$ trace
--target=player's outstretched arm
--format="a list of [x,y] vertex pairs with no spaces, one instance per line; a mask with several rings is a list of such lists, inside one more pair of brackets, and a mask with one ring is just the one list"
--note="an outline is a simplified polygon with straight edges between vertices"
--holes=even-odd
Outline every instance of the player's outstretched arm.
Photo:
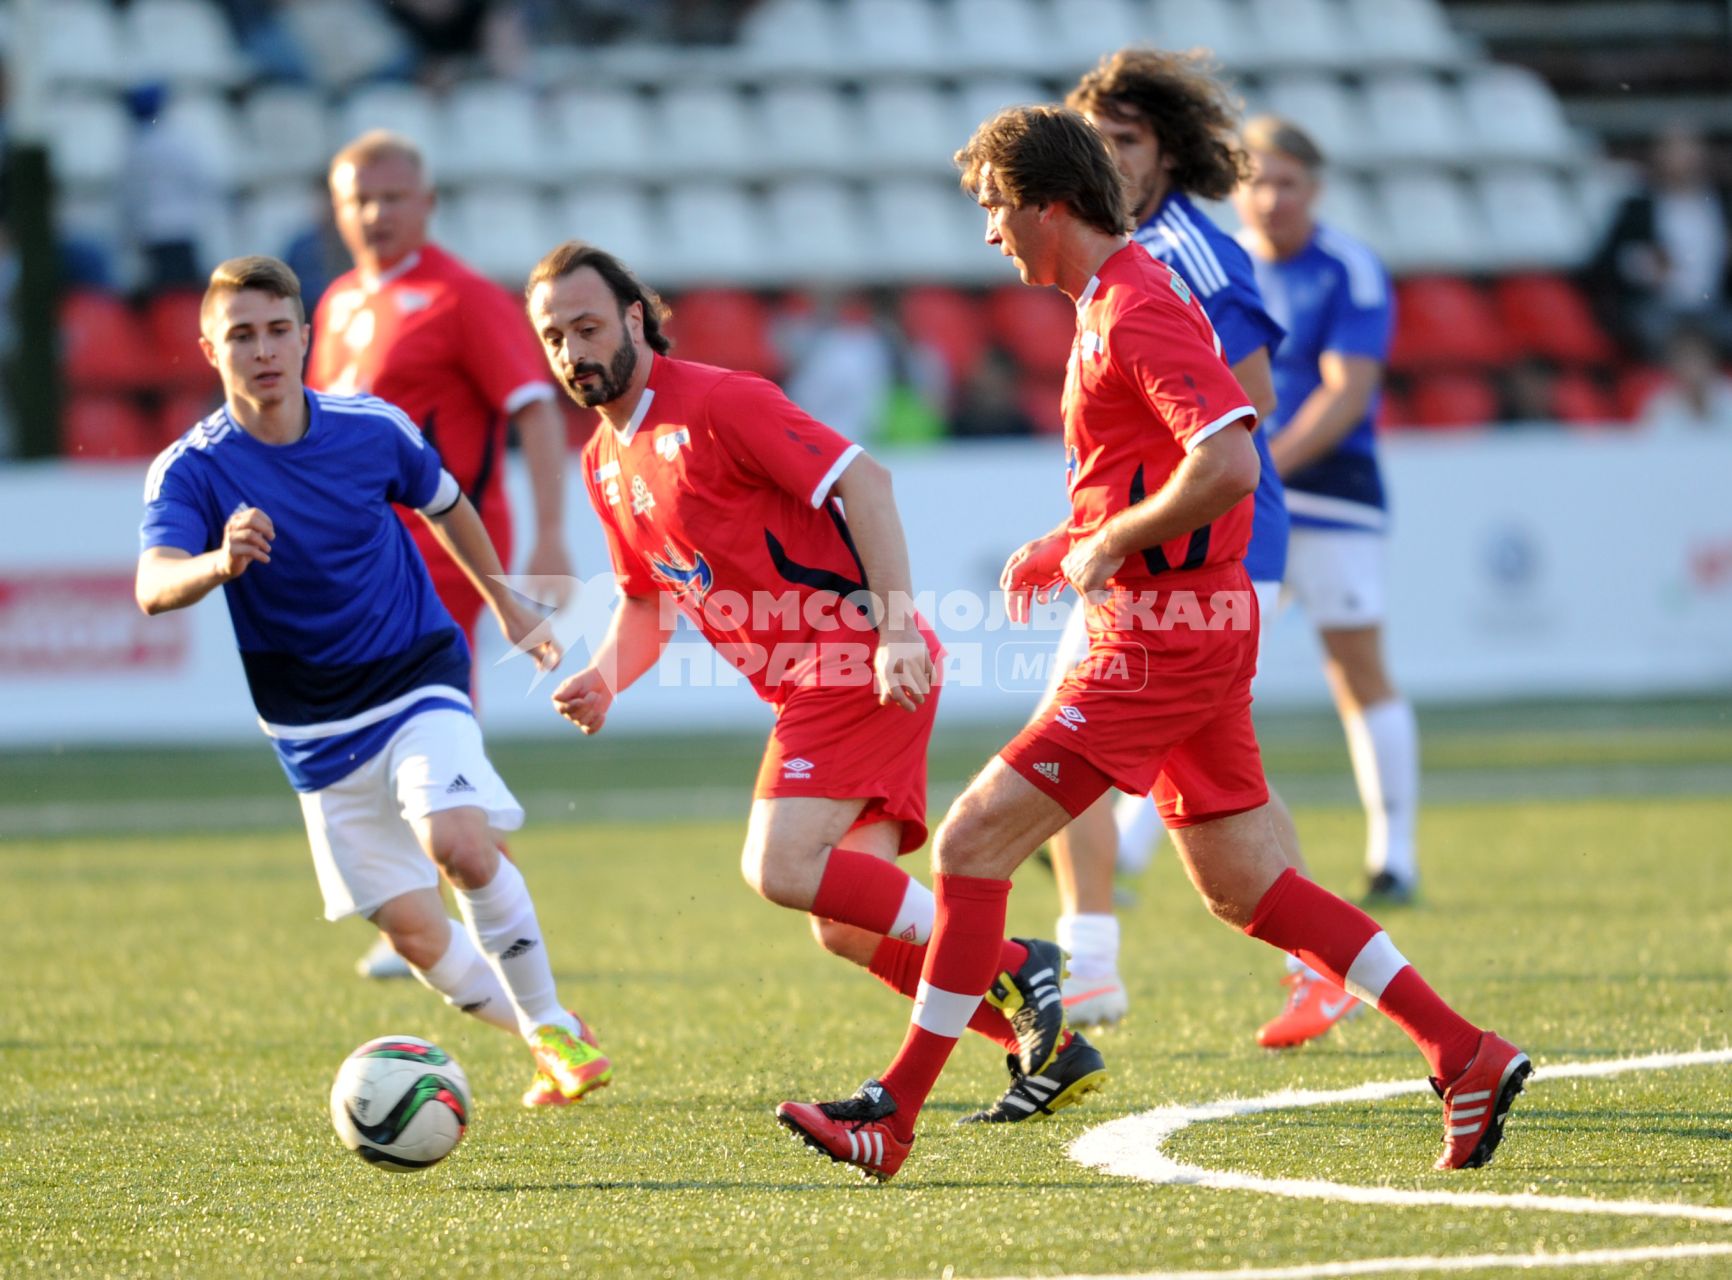
[[1064,577],[1081,593],[1100,590],[1129,555],[1184,535],[1218,518],[1256,489],[1261,467],[1249,431],[1232,425],[1204,439],[1177,467],[1164,485],[1155,493],[1116,514],[1087,539],[1073,547],[1063,560]]
[[625,596],[611,618],[608,633],[594,652],[590,665],[561,683],[552,696],[556,710],[587,734],[600,732],[615,695],[629,686],[656,664],[672,633],[662,622],[659,595]]
[[905,536],[895,503],[890,471],[865,453],[859,453],[836,481],[833,492],[842,499],[853,538],[871,589],[878,602],[879,642],[874,661],[875,687],[881,704],[893,703],[913,712],[928,696],[935,678],[931,654],[916,625],[912,582]]
[[434,517],[422,512],[438,541],[466,573],[488,604],[508,641],[530,653],[540,670],[552,670],[560,662],[562,648],[549,629],[543,629],[544,618],[519,600],[503,582],[505,572],[485,527],[467,497],[460,497],[453,507]]
[[243,507],[232,514],[224,527],[221,547],[196,556],[182,549],[163,545],[147,549],[139,558],[135,580],[135,597],[143,613],[154,615],[195,604],[214,589],[243,574],[252,563],[268,564],[275,528],[267,514],[255,508]]
[[525,568],[526,574],[564,583],[554,589],[551,602],[560,609],[570,600],[575,583],[574,566],[565,541],[565,481],[566,441],[564,420],[551,398],[533,400],[523,405],[512,417],[512,427],[520,441],[531,485],[535,520],[535,536]]

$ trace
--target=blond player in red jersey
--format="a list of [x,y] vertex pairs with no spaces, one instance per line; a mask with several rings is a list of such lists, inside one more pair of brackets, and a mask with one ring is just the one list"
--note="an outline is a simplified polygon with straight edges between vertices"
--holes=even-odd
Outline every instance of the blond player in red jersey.
[[[503,481],[507,432],[514,429],[525,454],[534,497],[537,537],[523,571],[555,584],[570,584],[572,565],[564,543],[564,429],[553,389],[514,297],[475,272],[427,238],[436,199],[422,154],[411,140],[385,131],[371,131],[343,146],[330,164],[329,185],[336,224],[355,266],[331,283],[317,307],[306,381],[310,388],[331,393],[376,395],[403,409],[435,447],[478,513],[507,569],[512,565],[513,529]],[[475,648],[484,599],[420,521],[402,514],[431,574],[439,598]],[[356,966],[363,977],[408,977],[408,970],[388,948],[376,945]],[[570,585],[555,586],[553,603],[564,604]]]
[[[588,665],[555,690],[555,707],[588,735],[602,730],[617,695],[655,666],[682,611],[776,712],[760,771],[741,863],[747,883],[772,903],[810,913],[819,943],[914,997],[933,921],[933,894],[895,863],[925,843],[926,752],[938,700],[939,643],[913,609],[909,563],[888,472],[859,447],[810,417],[761,377],[672,358],[661,300],[611,254],[576,240],[550,252],[532,272],[527,293],[529,316],[555,374],[578,403],[598,410],[603,422],[583,451],[584,480],[607,537],[622,599]],[[976,1005],[964,1022],[1007,1050],[1015,1071],[1036,1072],[1073,1045],[1062,1020],[1062,955],[1051,942],[1004,939],[1001,921],[993,953],[993,1003]]]
[[1485,1164],[1501,1139],[1504,1116],[1532,1068],[1515,1045],[1462,1019],[1434,993],[1373,920],[1291,868],[1273,827],[1250,707],[1258,639],[1256,598],[1243,566],[1260,466],[1251,437],[1256,414],[1225,363],[1209,319],[1181,277],[1128,240],[1125,187],[1104,141],[1082,116],[1060,107],[1016,107],[984,123],[957,157],[965,188],[987,212],[987,241],[1015,261],[1026,284],[1058,287],[1076,303],[1077,325],[1063,399],[1071,515],[1064,524],[1013,553],[1001,581],[1012,599],[1067,583],[1088,599],[1090,652],[1023,732],[983,769],[946,817],[935,840],[936,918],[912,1025],[888,1071],[839,1103],[782,1103],[777,1117],[819,1151],[883,1179],[896,1172],[912,1147],[915,1119],[992,975],[995,957],[982,942],[1002,931],[1012,870],[1110,787],[1153,794],[1194,885],[1217,918],[1301,959],[1395,1021],[1421,1048],[1446,1108],[1441,1169]]

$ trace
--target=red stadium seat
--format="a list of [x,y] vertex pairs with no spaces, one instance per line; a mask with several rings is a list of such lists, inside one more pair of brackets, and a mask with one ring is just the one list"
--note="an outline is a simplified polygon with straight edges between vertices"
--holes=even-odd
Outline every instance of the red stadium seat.
[[1570,281],[1557,275],[1533,275],[1510,276],[1495,283],[1494,290],[1498,311],[1516,354],[1537,355],[1565,363],[1599,363],[1615,359],[1615,348],[1600,327],[1583,295]]
[[916,286],[901,294],[899,313],[900,326],[912,342],[930,347],[941,354],[948,370],[952,387],[961,387],[972,376],[989,344],[980,301],[958,290],[940,286]]
[[92,291],[81,291],[70,294],[62,304],[60,321],[63,367],[68,387],[75,392],[128,391],[150,387],[156,380],[155,355],[147,334],[130,308],[116,296]]
[[105,393],[86,393],[72,396],[64,411],[62,430],[62,454],[73,461],[108,461],[152,457],[158,450],[158,443],[149,417],[131,396]]
[[769,337],[769,312],[762,300],[744,291],[718,289],[694,291],[672,303],[673,317],[666,329],[675,343],[675,354],[682,358],[774,377],[780,372],[781,362]]
[[1489,426],[1499,419],[1498,397],[1491,383],[1484,375],[1465,372],[1450,372],[1431,375],[1417,382],[1410,401],[1412,420],[1415,425],[1430,428],[1456,428]]
[[157,364],[156,384],[165,388],[206,390],[220,387],[220,379],[199,348],[199,313],[202,296],[199,292],[176,290],[155,295],[146,303],[146,318],[154,345],[154,358]]
[[1559,375],[1552,390],[1552,412],[1558,421],[1574,425],[1603,427],[1619,421],[1619,415],[1614,398],[1591,376],[1579,369],[1568,369]]
[[176,390],[164,395],[155,416],[155,437],[158,448],[165,447],[222,404],[222,392],[219,386],[212,388]]
[[1648,366],[1637,366],[1625,370],[1619,378],[1616,390],[1616,405],[1620,419],[1626,421],[1635,421],[1641,418],[1648,401],[1655,392],[1668,381],[1669,375],[1663,368]]
[[992,291],[986,302],[987,321],[992,335],[1024,371],[1033,374],[1063,375],[1076,334],[1076,311],[1068,299],[1055,289],[1033,289],[1019,285],[1006,285]]
[[1412,426],[1414,422],[1413,413],[1406,396],[1397,390],[1386,386],[1381,393],[1375,424],[1377,431],[1398,430]]
[[1402,371],[1427,371],[1468,366],[1499,366],[1512,356],[1499,317],[1480,289],[1466,280],[1449,277],[1418,277],[1403,282],[1398,288],[1395,331],[1390,356],[1390,367]]
[[1023,412],[1033,424],[1037,435],[1063,435],[1063,423],[1061,406],[1064,382],[1062,374],[1055,377],[1049,374],[1035,373],[1023,376],[1018,382],[1017,399]]

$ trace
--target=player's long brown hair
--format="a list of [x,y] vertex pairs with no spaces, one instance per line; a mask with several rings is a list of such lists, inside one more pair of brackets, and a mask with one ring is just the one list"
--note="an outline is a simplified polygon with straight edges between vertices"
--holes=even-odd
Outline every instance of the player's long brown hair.
[[641,282],[621,260],[601,248],[581,240],[573,239],[563,243],[544,256],[530,274],[524,291],[527,300],[538,285],[560,279],[586,266],[595,270],[608,285],[623,315],[633,302],[642,304],[643,319],[642,324],[645,343],[657,354],[669,354],[673,344],[662,328],[673,312],[655,291]]
[[1171,182],[1178,190],[1210,199],[1225,199],[1248,173],[1248,158],[1234,135],[1241,106],[1215,75],[1217,69],[1203,51],[1184,53],[1147,48],[1125,48],[1104,57],[1098,65],[1082,77],[1066,99],[1067,105],[1081,112],[1150,125],[1164,153],[1172,158]]
[[981,124],[964,147],[954,154],[964,190],[978,199],[987,165],[998,191],[1013,205],[1020,208],[1064,202],[1079,220],[1110,235],[1123,234],[1129,227],[1128,195],[1122,178],[1102,136],[1076,111],[1054,106],[1012,106]]

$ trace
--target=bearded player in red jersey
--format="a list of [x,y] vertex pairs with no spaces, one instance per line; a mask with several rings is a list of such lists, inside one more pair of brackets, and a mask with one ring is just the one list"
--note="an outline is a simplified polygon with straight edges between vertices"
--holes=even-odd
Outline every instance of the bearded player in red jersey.
[[[555,707],[588,735],[602,730],[616,696],[657,664],[681,610],[775,710],[776,721],[761,765],[742,861],[747,883],[772,903],[810,913],[819,943],[914,998],[935,913],[932,893],[896,865],[896,858],[925,844],[926,754],[938,698],[939,642],[915,612],[907,551],[887,471],[859,447],[810,417],[761,377],[671,358],[662,301],[612,255],[577,240],[550,251],[529,277],[529,318],[557,377],[579,404],[599,410],[603,422],[583,451],[584,482],[605,531],[622,598],[588,666],[556,689]],[[1035,1075],[1060,1056],[1087,1063],[1098,1084],[1101,1057],[1064,1027],[1061,952],[1051,942],[1004,939],[1002,912],[985,988],[962,1021],[1007,1050],[1014,1074]],[[1051,1104],[1002,1118],[1047,1114]]]
[[1087,599],[1090,651],[1028,727],[985,767],[944,819],[935,842],[936,916],[912,1026],[889,1070],[840,1103],[782,1103],[777,1117],[819,1151],[882,1178],[894,1173],[912,1147],[915,1120],[997,963],[988,941],[1002,931],[1011,872],[1040,845],[1114,785],[1129,793],[1152,792],[1193,882],[1216,918],[1293,954],[1397,1023],[1423,1051],[1446,1110],[1441,1168],[1481,1166],[1493,1156],[1508,1108],[1532,1068],[1516,1046],[1463,1020],[1436,995],[1369,916],[1300,875],[1285,859],[1268,814],[1268,794],[1249,712],[1258,638],[1256,597],[1243,567],[1259,467],[1252,439],[1256,412],[1222,360],[1213,328],[1180,276],[1128,241],[1125,188],[1103,139],[1079,114],[1058,107],[1016,107],[985,122],[957,156],[964,187],[987,212],[987,241],[1015,261],[1026,284],[1057,286],[1077,304],[1077,322],[1063,402],[1072,513],[1063,525],[1012,554],[1001,581],[1012,599],[1068,583]]

